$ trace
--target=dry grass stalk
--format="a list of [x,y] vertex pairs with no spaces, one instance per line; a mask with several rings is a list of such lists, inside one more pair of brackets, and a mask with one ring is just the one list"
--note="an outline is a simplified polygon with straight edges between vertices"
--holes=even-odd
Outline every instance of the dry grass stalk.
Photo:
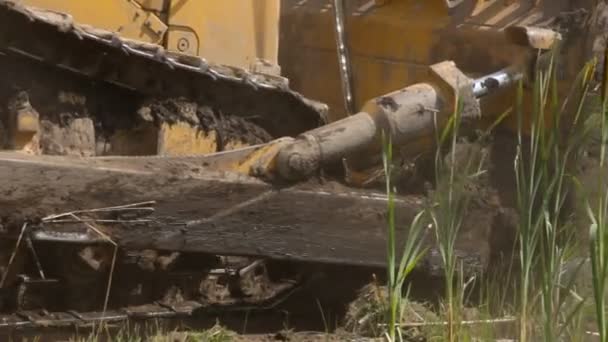
[[6,278],[9,272],[9,270],[12,264],[13,263],[22,241],[24,235],[28,226],[28,222],[25,222],[22,226],[21,230],[14,249],[9,260],[5,273],[2,275],[2,279],[0,281],[0,288],[3,288],[5,284]]

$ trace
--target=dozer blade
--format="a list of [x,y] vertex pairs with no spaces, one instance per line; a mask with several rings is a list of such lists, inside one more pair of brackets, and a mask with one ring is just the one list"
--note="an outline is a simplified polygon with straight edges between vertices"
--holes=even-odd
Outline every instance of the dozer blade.
[[[264,257],[275,259],[374,266],[384,266],[386,258],[386,219],[387,199],[383,194],[369,191],[354,191],[334,183],[319,184],[310,182],[286,188],[279,188],[249,177],[204,169],[204,157],[113,157],[75,159],[62,157],[36,156],[7,152],[0,154],[0,194],[0,218],[16,233],[24,222],[29,222],[32,235],[36,239],[59,240],[75,243],[92,241],[100,238],[90,229],[92,225],[121,247],[128,249],[153,249]],[[156,201],[143,216],[131,220],[121,216],[84,225],[85,218],[91,218],[91,209],[117,206]],[[396,199],[396,220],[399,224],[398,237],[401,244],[409,222],[424,206],[423,196],[401,196]],[[484,250],[479,241],[484,238],[473,232],[478,226],[463,227],[458,249],[470,258],[468,266],[480,265],[475,258]],[[421,265],[437,265],[437,253],[430,251]],[[63,213],[61,218],[73,219],[72,213],[83,220],[70,224],[65,220],[48,218]],[[428,228],[425,239],[429,245],[434,235],[433,230]]]
[[[248,72],[244,69],[209,63],[202,58],[165,51],[161,46],[122,38],[115,33],[75,23],[70,15],[26,6],[15,0],[0,0],[0,53],[48,65],[81,75],[92,80],[110,83],[152,97],[185,97],[228,114],[244,117],[255,117],[273,136],[296,135],[301,132],[316,127],[325,120],[327,106],[307,99],[298,93],[290,90],[284,78],[276,76]],[[284,116],[289,112],[289,120]]]

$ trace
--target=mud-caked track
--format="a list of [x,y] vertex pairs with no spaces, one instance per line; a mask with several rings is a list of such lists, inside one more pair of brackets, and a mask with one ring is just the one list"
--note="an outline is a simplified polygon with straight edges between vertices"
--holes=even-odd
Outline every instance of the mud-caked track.
[[[19,223],[3,216],[1,310],[7,314],[0,319],[3,328],[94,324],[112,316],[110,320],[121,321],[131,318],[186,317],[201,307],[229,307],[233,309],[272,306],[299,285],[299,279],[291,272],[291,278],[277,278],[268,274],[265,264],[254,259],[221,257],[197,253],[164,252],[151,250],[121,250],[114,256],[114,247],[101,239],[88,243],[67,239],[63,241],[38,241],[26,231],[19,241],[20,226],[28,222],[31,228],[40,217],[30,216]],[[149,98],[135,92],[59,71],[45,65],[0,55],[0,69],[4,76],[0,82],[0,121],[2,128],[2,149],[13,149],[9,132],[14,112],[25,108],[37,112],[41,128],[32,145],[24,146],[28,153],[80,157],[111,155],[110,138],[116,131],[133,129],[139,125],[184,122],[206,133],[212,130],[226,142],[235,141],[243,145],[259,144],[272,138],[264,129],[245,119],[228,115],[183,98]],[[74,217],[66,217],[68,221],[60,224],[82,232],[83,223],[74,222]],[[39,316],[40,308],[57,313]],[[110,220],[118,218],[111,214],[103,217]],[[191,118],[185,108],[194,108]],[[109,274],[113,275],[109,293]],[[2,205],[10,205],[6,197]],[[218,144],[218,152],[224,148]],[[101,312],[105,306],[108,312]]]
[[[136,141],[141,129],[183,123],[207,135],[214,133],[216,153],[236,146],[256,145],[284,135],[295,134],[294,125],[312,128],[322,120],[320,108],[288,89],[279,78],[249,74],[242,70],[209,64],[199,59],[182,60],[179,56],[165,55],[161,48],[123,41],[111,33],[78,26],[70,17],[53,12],[29,9],[10,1],[0,3],[0,16],[6,32],[22,32],[12,37],[2,35],[0,54],[0,143],[2,149],[21,149],[30,154],[55,155],[81,157],[141,154],[141,150],[121,148],[114,138],[120,132]],[[182,317],[202,307],[231,308],[272,307],[301,283],[297,272],[281,272],[280,278],[270,274],[265,263],[255,259],[213,256],[208,254],[116,249],[103,237],[82,242],[60,234],[64,239],[37,240],[26,227],[35,226],[42,216],[22,217],[21,223],[3,215],[1,289],[0,310],[6,313],[0,325],[4,327],[26,327],[97,323],[110,316],[119,321],[135,317]],[[35,117],[39,123],[38,132],[23,142],[16,134],[16,117],[22,112]],[[111,214],[98,221],[99,217],[77,218],[70,216],[61,224],[79,230],[94,230],[99,221],[125,220]],[[300,113],[293,126],[272,121],[286,109]],[[57,312],[40,316],[40,309]],[[31,41],[21,33],[32,33]],[[7,197],[3,205],[11,205]]]

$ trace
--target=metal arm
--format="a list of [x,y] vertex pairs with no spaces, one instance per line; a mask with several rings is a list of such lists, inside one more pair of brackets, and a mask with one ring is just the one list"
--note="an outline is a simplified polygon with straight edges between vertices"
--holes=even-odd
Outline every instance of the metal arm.
[[336,42],[340,72],[341,81],[344,100],[344,106],[349,116],[355,112],[355,103],[353,95],[352,82],[352,75],[350,62],[350,58],[346,44],[345,20],[344,15],[344,0],[334,0],[334,7],[335,29]]

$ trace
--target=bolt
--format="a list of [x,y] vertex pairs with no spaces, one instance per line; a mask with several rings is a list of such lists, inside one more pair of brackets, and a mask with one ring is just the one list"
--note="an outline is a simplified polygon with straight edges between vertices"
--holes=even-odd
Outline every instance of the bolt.
[[178,40],[177,47],[180,52],[184,52],[188,50],[189,48],[189,41],[185,38],[181,38]]

